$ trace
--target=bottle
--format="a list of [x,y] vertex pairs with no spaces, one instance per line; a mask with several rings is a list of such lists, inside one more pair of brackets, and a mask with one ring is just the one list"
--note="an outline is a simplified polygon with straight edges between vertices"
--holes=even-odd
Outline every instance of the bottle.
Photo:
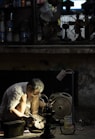
[[5,15],[3,11],[1,13],[0,26],[0,42],[5,42],[5,18],[4,20],[5,16],[4,18]]
[[24,42],[25,43],[29,41],[30,36],[29,27],[28,20],[24,20],[22,24],[21,23],[20,32],[20,42]]
[[7,43],[8,42],[12,42],[13,40],[13,12],[10,12],[9,21],[8,19],[7,23],[6,27],[7,25],[6,38]]
[[26,3],[26,1],[25,0],[21,0],[21,7],[25,7]]
[[13,7],[21,7],[21,0],[13,0]]
[[31,0],[26,0],[26,6],[31,6],[32,5]]

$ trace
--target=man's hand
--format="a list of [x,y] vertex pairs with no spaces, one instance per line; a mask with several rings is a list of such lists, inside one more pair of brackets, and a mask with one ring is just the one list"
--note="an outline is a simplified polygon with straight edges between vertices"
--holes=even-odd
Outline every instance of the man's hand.
[[41,121],[43,121],[44,118],[41,116],[37,114],[33,114],[33,118],[36,120]]
[[25,115],[24,113],[23,117],[27,118],[31,117],[29,115]]
[[33,115],[34,121],[34,126],[39,129],[43,129],[45,125],[46,121],[47,120],[43,119],[45,118],[37,114],[35,114]]

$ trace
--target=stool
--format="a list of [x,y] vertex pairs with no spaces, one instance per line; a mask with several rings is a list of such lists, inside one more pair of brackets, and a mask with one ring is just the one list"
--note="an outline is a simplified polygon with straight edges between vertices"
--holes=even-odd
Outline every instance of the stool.
[[4,136],[5,138],[9,138],[23,135],[24,131],[25,121],[23,120],[14,120],[16,121],[4,122],[3,124],[4,132]]

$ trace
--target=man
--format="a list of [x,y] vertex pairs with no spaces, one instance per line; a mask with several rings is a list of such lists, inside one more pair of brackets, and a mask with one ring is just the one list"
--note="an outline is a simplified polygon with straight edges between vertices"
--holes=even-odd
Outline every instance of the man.
[[32,117],[36,119],[40,119],[41,121],[42,117],[42,116],[39,115],[38,112],[40,106],[43,107],[45,106],[45,103],[41,101],[40,100],[40,95],[41,93],[44,89],[44,84],[40,79],[36,78],[35,78],[30,82],[24,82],[16,83],[10,86],[5,92],[3,96],[2,101],[0,108],[0,117],[2,121],[10,121],[20,119],[23,117],[24,118],[30,117],[28,116],[32,115]]

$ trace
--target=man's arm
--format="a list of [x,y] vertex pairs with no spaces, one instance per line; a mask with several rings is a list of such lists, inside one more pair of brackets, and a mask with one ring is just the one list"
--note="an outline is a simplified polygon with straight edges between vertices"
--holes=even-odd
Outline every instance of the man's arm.
[[11,112],[15,113],[18,117],[22,117],[25,116],[26,117],[24,114],[26,106],[26,102],[27,96],[25,93],[21,98],[20,103],[18,104],[19,105],[14,108],[10,108],[10,112]]
[[31,110],[32,114],[38,114],[39,104],[39,95],[33,95],[31,105]]

